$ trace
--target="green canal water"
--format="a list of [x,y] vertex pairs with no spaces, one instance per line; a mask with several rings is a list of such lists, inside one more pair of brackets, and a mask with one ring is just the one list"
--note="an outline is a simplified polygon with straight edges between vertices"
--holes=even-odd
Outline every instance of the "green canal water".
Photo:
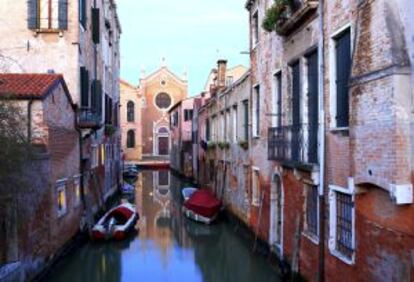
[[128,239],[122,242],[88,243],[84,245],[55,266],[47,281],[60,282],[69,282],[80,281],[90,282],[143,281],[172,281],[241,282],[280,281],[277,270],[265,257],[252,252],[251,245],[235,232],[234,226],[222,219],[210,226],[202,225],[185,218],[180,211],[182,202],[181,193],[184,183],[167,170],[155,171],[141,171],[136,186],[135,195],[129,197],[128,201],[135,202],[140,218],[137,224],[137,232],[132,234]]

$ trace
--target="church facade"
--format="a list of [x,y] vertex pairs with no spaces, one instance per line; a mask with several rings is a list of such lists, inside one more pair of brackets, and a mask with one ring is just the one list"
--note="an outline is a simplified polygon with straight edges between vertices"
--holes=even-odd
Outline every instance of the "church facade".
[[[170,129],[168,111],[173,105],[187,97],[188,93],[188,85],[185,73],[182,78],[173,73],[167,66],[163,65],[154,72],[146,76],[143,73],[136,89],[139,93],[140,100],[137,104],[141,108],[137,111],[141,117],[139,123],[133,131],[141,135],[135,139],[141,144],[136,144],[139,148],[139,155],[143,157],[151,157],[168,156],[170,151],[171,144],[170,135]],[[127,136],[124,136],[123,141],[124,152],[130,151],[127,147]],[[128,117],[128,106],[121,107],[124,117]],[[129,126],[126,124],[122,124],[123,129]],[[125,161],[136,161],[131,159],[126,158]]]

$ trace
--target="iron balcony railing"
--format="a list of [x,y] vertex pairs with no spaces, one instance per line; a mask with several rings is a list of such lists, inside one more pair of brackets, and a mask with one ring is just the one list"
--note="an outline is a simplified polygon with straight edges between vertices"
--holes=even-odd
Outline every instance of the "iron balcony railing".
[[318,164],[318,125],[298,124],[293,125],[274,127],[268,129],[268,159],[271,160],[290,162],[294,164]]
[[91,108],[81,107],[78,111],[78,127],[84,129],[96,129],[102,127],[101,116],[96,110]]

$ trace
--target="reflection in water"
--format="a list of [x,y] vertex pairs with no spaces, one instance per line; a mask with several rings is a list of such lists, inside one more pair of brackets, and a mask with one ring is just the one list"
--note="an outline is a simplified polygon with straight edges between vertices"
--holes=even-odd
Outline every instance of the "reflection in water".
[[187,219],[181,214],[181,190],[183,183],[167,171],[142,171],[139,176],[136,185],[135,199],[128,199],[136,202],[139,213],[141,217],[137,224],[139,231],[123,242],[111,242],[96,244],[87,244],[56,267],[56,272],[52,273],[48,281],[101,281],[105,282],[114,281],[248,281],[280,281],[276,272],[264,258],[252,253],[248,245],[234,233],[232,228],[228,223],[220,222],[211,226],[202,225]]

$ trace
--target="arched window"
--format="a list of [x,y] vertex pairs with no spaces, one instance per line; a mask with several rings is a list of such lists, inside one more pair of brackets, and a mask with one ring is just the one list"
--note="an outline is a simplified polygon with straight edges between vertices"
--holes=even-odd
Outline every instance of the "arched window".
[[162,127],[158,129],[158,133],[161,134],[168,134],[169,132],[167,128],[166,127]]
[[127,133],[127,148],[134,148],[135,146],[135,134],[134,130],[129,130]]
[[127,121],[130,122],[134,122],[135,114],[134,103],[131,101],[130,100],[127,104]]

